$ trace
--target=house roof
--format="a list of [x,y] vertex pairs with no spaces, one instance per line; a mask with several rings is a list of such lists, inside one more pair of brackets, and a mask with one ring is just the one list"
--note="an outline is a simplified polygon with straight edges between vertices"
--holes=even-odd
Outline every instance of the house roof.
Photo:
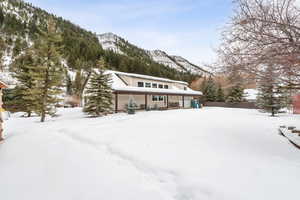
[[[176,95],[182,95],[199,96],[203,93],[199,91],[195,91],[187,87],[187,90],[183,90],[178,88],[174,86],[173,87],[168,89],[154,88],[139,87],[129,86],[124,83],[124,82],[117,76],[123,74],[128,76],[132,74],[128,73],[127,73],[112,71],[107,71],[107,73],[111,74],[112,82],[111,86],[113,90],[122,93],[134,93],[149,94]],[[146,77],[146,79],[153,78],[150,80],[166,80],[170,82],[180,83],[186,85],[188,84],[185,82],[175,81],[168,79],[158,78],[156,77],[133,74],[132,77],[135,77],[142,78]]]
[[8,88],[8,85],[0,80],[0,86],[1,90],[3,88]]
[[146,75],[137,74],[133,73],[128,73],[116,71],[108,70],[108,73],[113,73],[115,74],[127,76],[139,78],[151,80],[161,81],[173,83],[178,83],[186,85],[188,85],[188,83],[183,81],[178,81],[165,78],[158,77]]

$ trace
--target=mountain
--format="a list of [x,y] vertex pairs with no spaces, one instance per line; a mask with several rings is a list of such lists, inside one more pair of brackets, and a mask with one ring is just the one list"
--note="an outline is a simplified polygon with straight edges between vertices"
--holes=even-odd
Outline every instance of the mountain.
[[172,68],[177,70],[181,72],[190,72],[194,74],[210,75],[210,72],[209,72],[194,64],[193,64],[186,59],[180,56],[169,55],[165,52],[160,50],[145,50],[138,47],[130,43],[124,39],[117,35],[112,33],[106,33],[102,34],[99,34],[98,37],[99,41],[104,49],[113,51],[120,54],[125,55],[127,55],[126,50],[124,51],[124,47],[126,49],[126,46],[130,46],[132,50],[132,48],[134,48],[138,51],[145,56],[149,56],[153,61],[158,63]]
[[56,24],[57,30],[60,34],[62,38],[62,42],[58,44],[61,50],[62,63],[66,70],[66,79],[76,80],[76,76],[81,76],[82,72],[90,70],[101,57],[106,61],[108,69],[132,73],[142,74],[168,78],[176,80],[191,82],[198,76],[187,70],[180,70],[176,69],[171,66],[161,62],[156,62],[149,52],[135,46],[121,38],[113,34],[97,35],[76,25],[69,21],[48,12],[29,3],[26,3],[20,0],[0,0],[0,79],[12,83],[16,83],[12,77],[10,72],[14,61],[19,56],[39,38],[42,32],[47,30],[47,24],[51,19]]

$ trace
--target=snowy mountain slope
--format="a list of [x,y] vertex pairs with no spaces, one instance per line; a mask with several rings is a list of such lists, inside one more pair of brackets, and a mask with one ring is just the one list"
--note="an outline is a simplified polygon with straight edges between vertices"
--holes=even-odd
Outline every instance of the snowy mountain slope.
[[106,33],[102,34],[99,34],[98,37],[99,41],[104,49],[109,50],[111,50],[117,53],[124,54],[127,52],[123,52],[121,46],[131,45],[135,47],[140,51],[144,51],[144,54],[146,54],[154,61],[182,72],[186,72],[190,71],[191,73],[198,74],[210,75],[211,74],[207,71],[198,66],[193,64],[186,59],[183,58],[179,56],[171,56],[166,53],[166,52],[159,50],[144,50],[137,47],[129,43],[122,38],[115,34],[111,33]]
[[[256,110],[215,108],[206,108],[199,110],[178,110],[159,112],[139,112],[135,115],[117,114],[111,115],[101,118],[86,118],[80,109],[59,109],[59,118],[54,118],[43,124],[38,122],[38,118],[25,118],[15,114],[5,123],[6,141],[0,144],[0,183],[1,199],[7,200],[110,200],[269,200],[298,199],[299,193],[300,173],[299,169],[300,163],[299,151],[277,132],[278,127],[283,124],[299,124],[300,116],[283,114],[279,117],[273,118]],[[205,123],[199,124],[199,119],[205,119]]]

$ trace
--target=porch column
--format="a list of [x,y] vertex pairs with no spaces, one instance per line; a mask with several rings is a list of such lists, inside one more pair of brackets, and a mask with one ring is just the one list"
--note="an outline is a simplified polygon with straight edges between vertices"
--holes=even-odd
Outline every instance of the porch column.
[[185,107],[184,94],[182,97],[182,107],[184,108]]
[[147,103],[148,105],[148,96],[149,95],[145,94],[145,110],[147,110],[147,105],[148,107]]
[[115,113],[118,113],[118,94],[116,91],[115,96]]
[[167,109],[169,109],[169,95],[165,96],[167,97]]

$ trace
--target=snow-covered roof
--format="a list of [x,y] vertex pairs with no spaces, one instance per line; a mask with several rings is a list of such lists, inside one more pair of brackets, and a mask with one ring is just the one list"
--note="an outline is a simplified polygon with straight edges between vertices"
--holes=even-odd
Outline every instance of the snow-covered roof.
[[170,95],[174,94],[179,95],[193,95],[198,96],[203,94],[199,91],[195,91],[187,87],[187,89],[185,90],[180,89],[174,86],[171,86],[173,87],[168,89],[154,88],[138,87],[130,86],[126,85],[117,75],[125,75],[135,77],[148,79],[155,80],[179,83],[184,83],[185,86],[188,83],[179,81],[174,81],[169,79],[159,78],[150,76],[135,74],[113,71],[108,71],[105,73],[109,73],[111,76],[112,81],[112,85],[111,85],[113,90],[121,92],[128,92],[145,93],[166,94],[170,94]]
[[144,75],[132,73],[128,73],[116,71],[109,70],[106,72],[110,73],[114,73],[115,74],[127,76],[139,78],[152,80],[168,82],[174,83],[178,83],[186,85],[188,85],[188,83],[183,81],[178,81],[165,78],[156,77],[147,75]]

